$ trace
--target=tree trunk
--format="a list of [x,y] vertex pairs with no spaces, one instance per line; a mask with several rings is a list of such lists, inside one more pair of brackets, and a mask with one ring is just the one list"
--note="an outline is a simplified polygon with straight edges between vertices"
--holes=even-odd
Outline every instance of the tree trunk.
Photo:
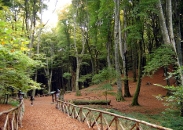
[[52,71],[51,69],[50,74],[47,80],[48,84],[48,93],[50,93],[52,89]]
[[75,92],[76,90],[76,85],[75,87],[76,79],[76,74],[72,69],[71,74],[72,74],[71,83],[71,88],[68,90],[72,89],[71,90]]
[[[38,55],[40,51],[39,52],[40,48],[39,50],[40,46],[41,39],[42,27],[42,10],[43,4],[42,0],[40,0],[40,5],[41,3],[40,8],[40,14],[41,16],[40,21],[40,25],[41,25],[39,29],[38,38],[37,47],[36,54]],[[33,89],[32,94],[33,98],[35,96],[36,90],[37,89]],[[37,82],[37,71],[36,69],[35,76],[35,82]]]
[[112,42],[111,31],[110,29],[111,23],[108,23],[108,28],[109,26],[107,33],[107,41],[106,45],[107,53],[107,63],[109,68],[111,68],[111,59],[110,61],[111,57],[110,59],[111,51],[111,46]]
[[78,68],[79,66],[80,67],[79,61],[80,62],[79,60],[78,51],[76,43],[76,18],[75,17],[77,16],[74,16],[74,44],[76,56],[77,67],[76,67],[76,75],[75,86],[76,94],[77,96],[81,95],[80,91],[79,90],[79,82],[78,84],[79,78],[79,74],[80,68]]
[[76,89],[76,96],[80,96],[81,94],[81,93],[79,89],[79,80],[80,66],[81,61],[78,56],[77,58],[76,56],[77,62],[76,75],[76,83],[75,81],[76,87],[75,85]]
[[[92,51],[90,47],[88,39],[89,39],[87,34],[87,39],[86,43],[88,50],[88,51],[90,55],[91,60],[92,74],[95,74],[96,72],[96,61],[92,53]],[[96,41],[97,43],[97,36],[95,36]]]
[[50,71],[48,63],[48,57],[46,60],[46,68],[44,68],[45,73],[46,75],[48,88],[48,93],[50,93],[52,88],[51,84],[52,80],[52,68]]
[[[127,31],[124,31],[123,42],[124,40],[122,47],[123,45],[121,55],[122,56],[123,66],[124,81],[124,96],[127,97],[131,97],[130,90],[129,90],[128,75],[127,59],[127,41],[126,43],[127,39]],[[126,11],[124,8],[124,29],[125,29],[127,25],[127,21],[125,20],[127,20],[126,16],[127,17]],[[119,31],[121,32],[121,28]]]
[[137,71],[136,73],[137,67],[137,54],[136,50],[137,52],[136,47],[131,47],[132,49],[131,54],[132,52],[132,64],[133,78],[133,82],[137,82],[137,73],[136,75]]
[[119,0],[114,0],[115,4],[115,20],[114,31],[114,35],[115,51],[115,67],[116,73],[117,87],[117,91],[116,100],[119,101],[123,101],[124,99],[123,95],[122,94],[122,83],[120,70],[119,65],[119,52],[118,54],[119,50],[118,52],[120,37],[121,39],[119,32],[120,25],[119,14]]
[[124,56],[125,60],[124,58],[125,62],[124,60],[125,64],[124,62],[125,66],[125,68],[123,68],[124,74],[124,97],[131,97],[130,91],[129,88],[128,73],[127,63],[126,52]]
[[[177,64],[179,68],[179,71],[178,69],[180,77],[181,85],[183,85],[183,74],[181,66],[179,57],[178,56],[176,47],[175,43],[173,30],[172,19],[172,7],[171,0],[167,0],[167,9],[168,13],[167,11],[168,21],[168,30],[167,28],[165,19],[161,3],[161,0],[158,0],[159,16],[160,25],[163,38],[164,44],[168,44],[172,45],[177,56]],[[169,30],[169,34],[168,32]]]
[[135,106],[139,105],[138,99],[140,91],[141,84],[142,72],[142,52],[143,52],[142,48],[142,44],[140,41],[139,46],[138,53],[139,51],[138,58],[138,77],[136,90],[133,98],[132,103],[132,104],[130,105]]
[[26,33],[28,33],[29,29],[29,12],[28,14],[29,10],[28,12],[29,8],[28,0],[25,0],[24,7],[25,5],[25,23],[26,29]]
[[161,0],[158,0],[158,4],[157,4],[159,11],[158,15],[159,15],[160,26],[163,37],[164,44],[172,44],[170,42],[170,38],[169,37],[167,28],[166,23],[166,22],[163,11],[161,3]]

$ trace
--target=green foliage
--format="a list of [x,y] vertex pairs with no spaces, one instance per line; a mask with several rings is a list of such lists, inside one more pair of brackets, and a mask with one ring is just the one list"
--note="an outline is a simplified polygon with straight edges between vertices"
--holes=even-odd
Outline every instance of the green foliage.
[[16,106],[15,107],[19,105],[19,101],[15,100],[12,100],[8,103],[11,104],[12,106]]
[[80,90],[76,90],[76,96],[81,96],[81,91]]
[[5,12],[5,9],[4,11],[0,10],[1,16],[0,22],[0,26],[1,30],[0,31],[0,58],[1,62],[0,63],[0,91],[4,93],[8,93],[8,87],[12,87],[13,88],[15,92],[21,89],[22,91],[26,92],[31,89],[35,88],[39,88],[40,85],[32,80],[30,77],[33,75],[34,71],[35,68],[40,65],[38,62],[28,57],[27,54],[29,50],[27,46],[29,42],[26,35],[24,31],[22,31],[21,25],[17,20],[17,24],[13,24],[9,21],[6,20],[9,19],[5,16],[12,12],[7,7]]
[[84,75],[80,76],[79,81],[79,82],[83,82],[82,83],[86,81],[87,79],[91,79],[92,75],[93,74],[86,74],[88,75]]
[[170,96],[162,97],[161,95],[157,96],[157,99],[162,100],[166,103],[163,104],[166,106],[168,106],[167,112],[171,112],[170,113],[178,111],[179,113],[180,111],[183,107],[182,100],[183,102],[183,86],[175,86],[177,87],[173,86],[167,86],[157,85],[162,87],[166,89],[168,89],[171,93],[171,95]]
[[[11,28],[11,24],[7,22],[0,20],[0,29],[1,27],[0,34],[1,34],[0,37],[0,44],[5,47],[10,49],[12,52],[18,50],[24,52],[28,51],[27,44],[29,43],[27,38],[23,36],[25,35],[24,34],[17,26],[17,30],[16,31]],[[0,13],[2,13],[1,10]]]
[[[11,0],[1,0],[0,2],[1,2],[3,6],[10,6],[8,7],[12,6],[12,4]],[[3,8],[1,7],[0,7],[1,10]]]
[[31,59],[20,51],[15,51],[13,52],[5,47],[1,45],[0,46],[0,60],[2,61],[0,64],[0,74],[1,72],[0,79],[1,83],[0,84],[2,86],[4,86],[3,90],[6,90],[6,87],[10,86],[14,88],[16,90],[20,89],[24,91],[28,91],[30,89],[39,87],[39,84],[33,81],[30,77],[32,73],[31,69],[37,65],[36,61],[35,61]]
[[105,68],[98,73],[100,74],[96,74],[92,77],[92,81],[95,85],[96,84],[103,82],[107,80],[111,80],[115,77],[116,73],[114,69],[115,68]]
[[175,115],[167,114],[150,115],[147,115],[139,113],[131,113],[129,114],[125,114],[126,116],[134,118],[141,120],[142,120],[153,123],[153,124],[157,124],[165,127],[170,128],[174,130],[182,130],[183,126],[182,124],[183,118]]
[[103,90],[110,91],[114,89],[112,87],[111,84],[107,83],[103,85],[102,85],[100,89]]
[[166,67],[172,64],[175,64],[176,60],[175,55],[175,53],[172,47],[173,46],[167,45],[162,45],[162,46],[155,50],[154,51],[151,55],[150,53],[150,57],[148,61],[147,60],[147,64],[144,68],[144,73],[148,75],[154,74],[160,67]]
[[116,100],[117,102],[124,101],[124,99],[122,95],[122,92],[121,91],[117,91],[116,98]]
[[161,114],[161,113],[157,115],[157,114],[150,115],[146,114],[138,113],[123,113],[115,109],[107,109],[106,111],[119,115],[132,118],[145,121],[162,126],[173,129],[174,130],[182,130],[183,128],[183,123],[182,125],[183,119],[182,117],[181,117],[169,114]]
[[95,83],[100,83],[105,81],[109,81],[108,82],[103,84],[101,88],[100,86],[100,89],[104,90],[104,93],[103,93],[106,98],[107,101],[108,91],[111,90],[112,90],[112,86],[111,86],[110,82],[115,76],[115,72],[117,72],[113,69],[115,68],[105,68],[99,72],[99,74],[94,75],[92,79],[92,82]]
[[71,73],[65,72],[63,75],[63,77],[69,80],[71,77],[72,76]]
[[111,91],[107,91],[107,94],[112,96],[116,96],[116,92]]
[[44,89],[43,90],[43,94],[48,94],[48,90]]
[[[158,115],[152,115],[148,117],[151,121],[152,123],[152,121],[156,123],[158,122],[162,126],[170,128],[174,130],[182,130],[183,128],[183,123],[182,125],[183,119],[183,118],[177,115],[173,115],[168,113],[164,114]],[[146,118],[143,119],[145,120],[148,118],[144,119]]]

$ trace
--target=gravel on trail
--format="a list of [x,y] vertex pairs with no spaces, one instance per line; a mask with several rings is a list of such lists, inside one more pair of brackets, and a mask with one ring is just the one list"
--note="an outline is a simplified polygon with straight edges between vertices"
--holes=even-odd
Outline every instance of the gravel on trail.
[[25,111],[22,122],[22,127],[18,130],[92,130],[92,129],[88,127],[86,123],[79,122],[78,120],[74,119],[63,113],[57,109],[55,108],[56,104],[54,103],[52,103],[52,97],[50,96],[46,97],[36,97],[34,101],[33,102],[33,106],[31,106],[31,102],[29,99],[25,99],[24,101],[25,105]]

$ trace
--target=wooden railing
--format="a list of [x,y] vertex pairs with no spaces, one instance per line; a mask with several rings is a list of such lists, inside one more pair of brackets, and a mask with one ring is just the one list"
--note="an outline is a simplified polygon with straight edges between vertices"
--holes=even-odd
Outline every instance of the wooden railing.
[[153,124],[143,121],[119,115],[104,111],[90,108],[86,107],[83,107],[72,104],[68,102],[57,100],[56,108],[60,110],[64,113],[69,114],[67,115],[82,122],[88,123],[87,124],[89,128],[93,128],[99,130],[171,130],[173,129],[163,127],[158,125]]
[[1,122],[3,119],[3,126],[0,126],[0,130],[18,130],[18,128],[22,126],[22,120],[24,113],[24,104],[23,99],[20,104],[16,107],[6,111],[0,112],[0,116]]

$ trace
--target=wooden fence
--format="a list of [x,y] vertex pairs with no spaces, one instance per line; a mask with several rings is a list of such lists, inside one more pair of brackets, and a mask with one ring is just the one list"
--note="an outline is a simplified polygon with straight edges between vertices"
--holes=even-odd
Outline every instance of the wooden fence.
[[83,107],[72,104],[68,102],[57,100],[56,108],[60,110],[64,113],[69,114],[67,115],[82,122],[88,123],[87,124],[89,128],[93,128],[99,130],[171,130],[173,129],[163,127],[158,125],[153,124],[143,121],[127,117],[118,115],[116,114],[100,110],[90,108],[86,107]]
[[0,112],[0,117],[1,121],[4,121],[3,124],[2,128],[0,125],[0,130],[18,130],[18,128],[22,126],[22,120],[24,113],[24,104],[23,99],[20,104],[16,107],[6,111]]

